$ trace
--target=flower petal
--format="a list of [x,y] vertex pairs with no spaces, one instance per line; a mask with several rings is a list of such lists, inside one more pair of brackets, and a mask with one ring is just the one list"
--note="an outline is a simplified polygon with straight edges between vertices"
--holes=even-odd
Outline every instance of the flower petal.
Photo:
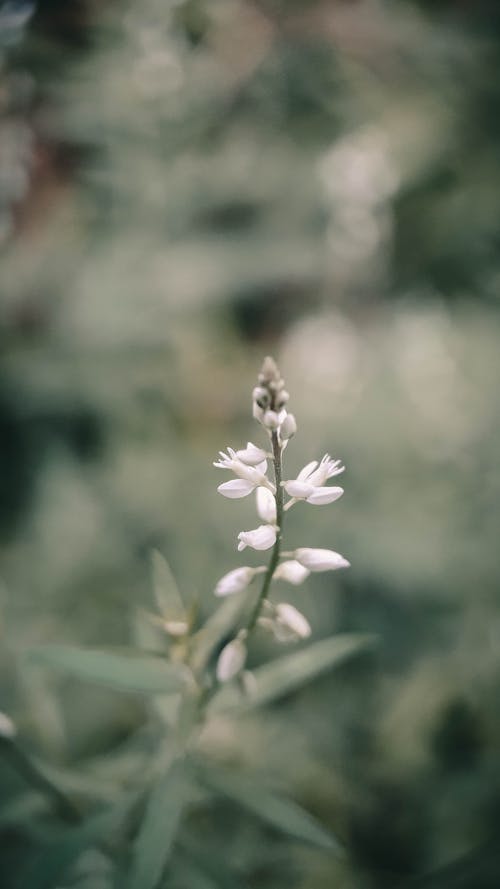
[[315,470],[318,465],[318,461],[314,460],[304,466],[302,470],[299,473],[297,477],[297,481],[306,481],[311,473]]
[[310,573],[309,569],[302,565],[296,560],[289,560],[283,562],[278,566],[273,575],[273,579],[279,579],[284,580],[295,585],[299,585],[308,577]]
[[266,462],[266,453],[263,449],[256,446],[251,442],[247,442],[247,448],[236,451],[236,457],[242,462],[251,466],[257,466],[260,464],[264,463],[264,473],[267,465]]
[[273,546],[276,540],[276,528],[270,524],[260,525],[257,529],[247,531],[243,531],[238,534],[238,550],[241,551],[248,546],[257,550],[266,550]]
[[275,498],[269,489],[262,487],[258,487],[256,490],[256,502],[258,515],[264,522],[272,524],[276,523],[276,503]]
[[254,489],[253,483],[244,479],[237,478],[219,485],[217,489],[219,493],[228,498],[232,499],[236,499],[244,497],[250,494]]
[[344,492],[344,489],[340,487],[333,487],[326,486],[324,487],[318,487],[314,488],[311,494],[306,498],[306,502],[315,505],[322,505],[331,503],[340,498]]
[[315,490],[314,486],[307,482],[295,480],[290,480],[285,482],[284,483],[284,487],[287,493],[291,496],[298,499],[306,499]]

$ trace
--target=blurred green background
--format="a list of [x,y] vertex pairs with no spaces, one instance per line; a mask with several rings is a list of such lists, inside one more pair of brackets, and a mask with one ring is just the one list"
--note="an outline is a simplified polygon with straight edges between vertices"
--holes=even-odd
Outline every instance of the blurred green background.
[[[339,631],[361,630],[380,634],[377,656],[360,657],[260,715],[234,725],[221,719],[205,742],[209,756],[266,772],[341,837],[347,848],[346,860],[284,843],[243,815],[221,806],[210,823],[192,824],[192,835],[218,851],[245,887],[497,889],[500,884],[499,512],[500,250],[500,8],[493,0],[422,2],[380,0],[106,0],[0,2],[0,248],[2,253],[0,389],[1,707],[16,722],[22,747],[58,767],[98,762],[101,776],[112,770],[114,751],[147,749],[141,730],[150,716],[145,703],[30,668],[23,653],[39,643],[128,644],[137,637],[136,609],[151,606],[148,553],[154,545],[168,557],[182,589],[213,609],[212,590],[220,575],[243,562],[235,550],[236,533],[256,525],[251,504],[217,497],[220,474],[211,465],[219,449],[259,440],[249,396],[264,354],[274,355],[286,380],[300,431],[286,452],[286,477],[326,451],[346,461],[345,496],[331,508],[296,507],[289,515],[285,545],[335,548],[353,562],[349,572],[312,577],[305,587],[279,592],[307,614],[317,638]],[[0,788],[4,809],[19,811],[3,820],[0,886],[10,889],[21,862],[32,854],[41,826],[25,801],[27,787],[8,761],[0,761]],[[63,886],[106,887],[105,871],[74,876]],[[251,651],[253,665],[275,655],[275,645],[260,638]],[[168,886],[197,886],[182,876]]]

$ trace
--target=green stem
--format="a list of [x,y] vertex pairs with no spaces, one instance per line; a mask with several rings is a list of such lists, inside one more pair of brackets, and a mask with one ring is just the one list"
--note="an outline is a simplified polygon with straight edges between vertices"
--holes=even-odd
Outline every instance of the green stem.
[[271,436],[273,455],[274,472],[276,491],[275,495],[276,507],[276,522],[279,528],[274,546],[272,550],[270,561],[265,574],[260,592],[250,616],[246,627],[248,634],[254,629],[261,611],[263,603],[267,596],[274,572],[278,564],[282,542],[282,530],[284,510],[283,509],[283,501],[284,497],[282,485],[282,450],[279,441],[277,431],[274,431]]

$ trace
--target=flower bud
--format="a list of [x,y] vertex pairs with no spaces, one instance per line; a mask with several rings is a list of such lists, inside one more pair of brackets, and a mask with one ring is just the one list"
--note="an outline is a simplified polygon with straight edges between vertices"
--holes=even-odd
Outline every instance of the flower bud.
[[222,649],[217,662],[216,675],[219,682],[224,682],[228,681],[238,674],[242,669],[246,661],[247,653],[247,649],[244,641],[240,638],[236,638],[229,643]]
[[256,490],[256,501],[258,516],[265,522],[271,524],[276,524],[276,504],[275,497],[269,489],[262,487],[258,487]]
[[281,424],[280,431],[280,437],[281,441],[285,441],[289,439],[295,435],[297,428],[297,424],[294,415],[289,412]]
[[329,570],[334,570],[347,567],[350,567],[350,563],[343,556],[336,552],[327,549],[305,548],[300,548],[294,551],[294,557],[299,563],[313,572],[317,572]]
[[295,607],[288,603],[281,603],[276,606],[275,616],[278,622],[284,628],[292,633],[296,637],[302,639],[309,637],[312,631],[308,621]]
[[240,592],[247,587],[253,578],[255,573],[255,569],[248,567],[240,567],[229,572],[222,577],[218,582],[214,591],[216,596],[226,596]]
[[284,580],[295,585],[299,585],[310,575],[310,570],[295,560],[288,560],[281,563],[274,572],[273,578]]

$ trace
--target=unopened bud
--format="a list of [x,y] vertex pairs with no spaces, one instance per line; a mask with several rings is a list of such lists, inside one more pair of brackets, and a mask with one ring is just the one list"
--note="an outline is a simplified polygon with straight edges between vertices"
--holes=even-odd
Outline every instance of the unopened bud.
[[280,427],[280,437],[283,442],[291,438],[296,433],[297,429],[297,424],[294,415],[289,413],[285,418]]

